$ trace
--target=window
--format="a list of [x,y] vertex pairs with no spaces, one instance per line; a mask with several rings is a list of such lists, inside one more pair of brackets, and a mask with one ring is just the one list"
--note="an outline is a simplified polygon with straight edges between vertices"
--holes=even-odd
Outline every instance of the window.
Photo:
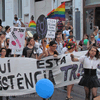
[[35,0],[35,2],[44,1],[42,0]]
[[21,18],[22,18],[22,0],[18,0],[18,17]]
[[2,0],[2,21],[5,21],[5,0]]

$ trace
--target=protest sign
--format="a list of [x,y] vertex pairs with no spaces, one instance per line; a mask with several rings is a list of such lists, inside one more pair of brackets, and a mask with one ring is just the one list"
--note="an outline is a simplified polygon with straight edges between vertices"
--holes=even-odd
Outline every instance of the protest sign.
[[10,40],[9,44],[9,48],[14,49],[23,49],[24,48],[25,40],[25,33],[26,29],[21,27],[12,27],[11,30]]
[[47,26],[48,26],[46,38],[55,38],[56,26],[56,20],[54,19],[47,19]]
[[[34,93],[35,91],[35,86],[38,80],[45,78],[51,80],[55,87],[56,88],[72,84],[77,84],[80,80],[81,77],[83,73],[83,65],[81,63],[77,62],[72,62],[70,56],[70,54],[63,54],[65,55],[60,55],[57,57],[50,56],[42,59],[40,60],[35,59],[31,58],[5,58],[0,60],[0,96],[4,96],[19,95]],[[86,54],[87,51],[83,52],[75,52],[75,56],[79,57]],[[97,73],[99,80],[100,78],[100,65],[98,65],[97,68]],[[80,76],[76,75],[79,73],[80,73]]]
[[22,55],[23,50],[19,49],[12,49],[11,54]]
[[41,39],[45,38],[45,37],[47,33],[47,20],[45,16],[44,15],[40,15],[37,21],[36,26],[36,30],[39,37]]

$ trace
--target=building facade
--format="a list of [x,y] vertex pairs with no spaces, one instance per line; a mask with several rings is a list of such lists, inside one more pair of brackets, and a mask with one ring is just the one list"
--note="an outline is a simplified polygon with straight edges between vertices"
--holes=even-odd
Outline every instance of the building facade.
[[[17,14],[18,18],[22,18],[22,22],[27,26],[30,20],[32,14],[33,16],[34,14],[35,21],[37,21],[38,17],[42,14],[44,14],[46,17],[48,13],[52,10],[56,8],[60,5],[62,4],[60,3],[66,2],[65,7],[65,11],[66,19],[65,23],[67,24],[67,20],[70,20],[72,26],[74,27],[73,32],[74,34],[77,38],[77,40],[81,39],[83,35],[83,0],[0,0],[0,19],[2,19],[3,23],[2,22],[3,26],[4,26],[8,25],[13,26],[14,15]],[[78,10],[75,9],[78,8]]]
[[84,23],[84,33],[89,34],[93,33],[94,26],[97,26],[100,30],[100,0],[84,0],[84,4],[83,8],[84,12],[84,19],[83,17],[84,21],[83,20]]

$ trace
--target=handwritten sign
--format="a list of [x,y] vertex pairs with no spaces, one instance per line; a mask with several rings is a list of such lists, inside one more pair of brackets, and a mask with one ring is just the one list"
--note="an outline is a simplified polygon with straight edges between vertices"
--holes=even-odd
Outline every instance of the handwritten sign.
[[24,48],[25,40],[25,33],[26,29],[24,28],[13,27],[11,28],[11,32],[10,39],[9,48],[14,49],[23,49]]
[[47,19],[47,23],[48,29],[47,33],[46,38],[55,38],[56,26],[56,20],[54,19]]

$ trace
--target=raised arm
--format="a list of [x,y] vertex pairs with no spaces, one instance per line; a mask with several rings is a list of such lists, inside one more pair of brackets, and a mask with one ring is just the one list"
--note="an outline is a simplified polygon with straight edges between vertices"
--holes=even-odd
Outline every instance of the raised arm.
[[79,61],[77,57],[76,59],[72,53],[70,56],[72,61],[75,62]]

